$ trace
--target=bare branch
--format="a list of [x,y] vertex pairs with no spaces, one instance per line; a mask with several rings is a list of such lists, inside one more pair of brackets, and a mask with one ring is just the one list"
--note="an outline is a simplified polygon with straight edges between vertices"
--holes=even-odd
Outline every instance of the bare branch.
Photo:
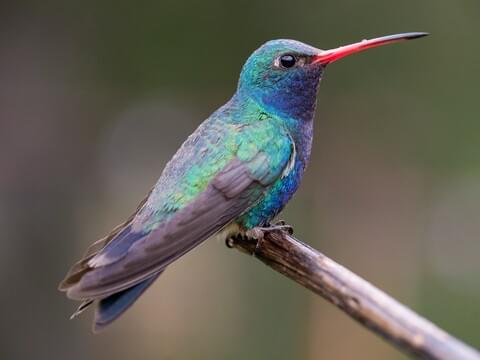
[[254,239],[240,238],[233,239],[228,245],[254,256],[270,267],[323,297],[335,305],[364,326],[380,335],[393,345],[416,358],[429,359],[450,359],[480,360],[480,353],[439,328],[350,271],[314,249],[296,239],[285,232],[273,231],[265,234],[265,238],[258,242]]

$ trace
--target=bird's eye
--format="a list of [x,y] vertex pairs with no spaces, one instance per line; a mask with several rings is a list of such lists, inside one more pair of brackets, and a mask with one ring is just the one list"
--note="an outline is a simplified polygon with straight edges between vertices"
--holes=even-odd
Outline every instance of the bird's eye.
[[285,68],[289,68],[293,67],[296,63],[297,60],[296,59],[293,55],[282,55],[280,58],[280,64]]

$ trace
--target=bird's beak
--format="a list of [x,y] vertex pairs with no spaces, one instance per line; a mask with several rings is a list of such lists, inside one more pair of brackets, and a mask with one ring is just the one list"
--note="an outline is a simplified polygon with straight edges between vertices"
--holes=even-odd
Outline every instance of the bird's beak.
[[330,63],[334,62],[346,56],[372,48],[400,41],[414,39],[426,36],[428,35],[428,33],[420,32],[413,32],[409,33],[405,33],[386,36],[368,40],[364,40],[353,44],[343,46],[333,49],[321,51],[319,54],[313,57],[312,63],[319,63],[325,66]]

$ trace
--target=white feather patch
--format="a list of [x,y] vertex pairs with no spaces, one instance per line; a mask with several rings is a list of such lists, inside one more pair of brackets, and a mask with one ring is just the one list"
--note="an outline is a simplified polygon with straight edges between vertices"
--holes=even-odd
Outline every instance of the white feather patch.
[[294,168],[295,166],[297,152],[296,151],[296,147],[295,143],[291,137],[290,135],[290,137],[292,145],[292,152],[289,160],[282,174],[282,178],[283,178],[287,177]]

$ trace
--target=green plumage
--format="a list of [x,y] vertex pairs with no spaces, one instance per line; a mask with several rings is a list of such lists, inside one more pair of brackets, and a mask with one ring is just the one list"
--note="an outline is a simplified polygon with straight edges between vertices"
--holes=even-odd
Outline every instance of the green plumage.
[[84,301],[75,316],[97,300],[94,330],[99,330],[111,323],[132,305],[137,299],[171,263],[207,239],[213,236],[227,238],[231,236],[251,234],[252,229],[268,226],[270,222],[284,207],[298,188],[310,157],[313,135],[313,122],[318,86],[326,65],[348,54],[392,42],[425,36],[425,33],[409,33],[369,40],[327,51],[323,51],[293,40],[278,40],[268,42],[254,52],[247,61],[242,70],[237,91],[230,101],[206,119],[181,147],[169,163],[147,198],[127,221],[88,249],[85,257],[74,265],[59,288],[71,298]]
[[[226,114],[221,110],[201,125],[185,143],[165,169],[159,181],[154,188],[147,202],[137,216],[143,231],[148,232],[155,228],[157,224],[167,220],[173,214],[187,205],[205,190],[215,176],[227,166],[232,160],[237,159],[244,163],[255,177],[263,179],[263,183],[268,184],[280,177],[292,155],[293,145],[291,137],[281,120],[261,113],[259,108],[253,104],[242,109],[245,113],[244,117],[251,121],[247,123],[237,123],[232,115]],[[258,191],[264,191],[265,184],[257,183]],[[183,154],[196,154],[192,158]]]
[[[237,92],[230,101],[205,120],[180,148],[166,167],[150,194],[130,219],[88,250],[86,257],[73,266],[60,287],[70,298],[84,301],[79,312],[95,301],[99,301],[95,318],[95,330],[99,330],[113,321],[133,303],[169,264],[208,238],[214,236],[228,237],[239,233],[244,234],[255,227],[268,225],[289,200],[299,185],[310,156],[316,93],[322,72],[322,65],[307,66],[310,60],[319,50],[295,41],[281,40],[267,43],[252,55],[243,68]],[[288,52],[291,59],[298,57],[298,66],[288,69],[282,66],[279,59]]]

